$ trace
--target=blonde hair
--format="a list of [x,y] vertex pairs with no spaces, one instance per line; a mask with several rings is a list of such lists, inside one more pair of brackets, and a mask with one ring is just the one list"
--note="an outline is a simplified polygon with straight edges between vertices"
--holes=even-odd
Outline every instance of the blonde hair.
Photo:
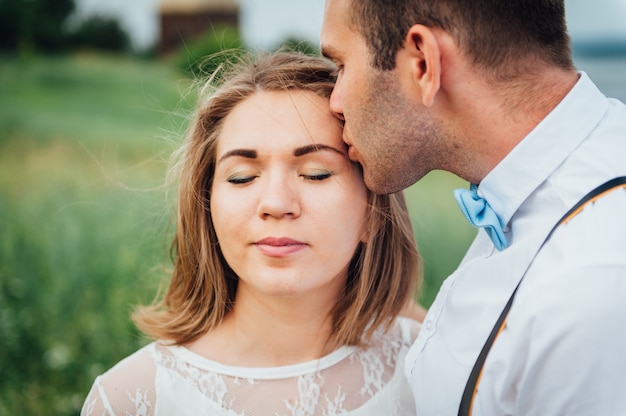
[[[163,299],[137,309],[133,317],[139,329],[152,338],[169,340],[177,344],[189,343],[219,325],[233,305],[238,280],[220,251],[209,208],[210,193],[214,172],[216,145],[225,118],[238,104],[258,91],[308,90],[328,100],[334,85],[335,67],[325,59],[292,52],[277,52],[244,57],[230,68],[221,79],[209,81],[209,86],[217,82],[218,86],[200,104],[182,150],[179,181],[177,228],[172,247],[174,266],[171,281]],[[377,195],[368,191],[368,242],[360,244],[350,262],[346,287],[333,312],[332,334],[339,345],[359,345],[368,340],[374,330],[383,325],[388,325],[413,298],[420,275],[420,260],[403,194]]]

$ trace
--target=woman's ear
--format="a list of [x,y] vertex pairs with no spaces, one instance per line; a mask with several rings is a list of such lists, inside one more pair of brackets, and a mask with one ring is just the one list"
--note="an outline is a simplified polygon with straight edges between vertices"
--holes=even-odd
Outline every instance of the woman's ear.
[[432,106],[436,95],[440,88],[441,74],[441,53],[439,45],[439,41],[432,29],[420,24],[417,24],[410,27],[406,35],[404,49],[408,55],[411,70],[414,81],[419,87],[423,105],[428,106]]

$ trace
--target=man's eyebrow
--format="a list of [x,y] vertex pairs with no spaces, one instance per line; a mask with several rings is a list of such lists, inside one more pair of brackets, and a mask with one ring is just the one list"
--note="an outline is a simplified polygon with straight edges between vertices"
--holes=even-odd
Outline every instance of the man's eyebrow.
[[335,59],[338,53],[336,49],[330,45],[325,44],[321,44],[321,54],[325,57],[331,60]]
[[299,157],[297,156],[302,156],[311,153],[321,151],[332,151],[337,153],[343,156],[346,156],[346,152],[340,149],[330,146],[322,144],[313,144],[297,148],[294,151],[294,156]]
[[248,149],[235,149],[225,153],[218,161],[218,163],[223,161],[225,159],[236,156],[253,159],[257,159],[257,152],[256,150]]

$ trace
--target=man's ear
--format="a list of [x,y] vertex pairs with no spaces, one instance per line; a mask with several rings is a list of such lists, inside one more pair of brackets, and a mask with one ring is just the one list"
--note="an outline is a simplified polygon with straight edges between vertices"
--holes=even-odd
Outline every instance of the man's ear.
[[437,36],[430,28],[420,24],[417,24],[410,27],[405,38],[405,49],[408,53],[411,64],[411,69],[414,80],[420,88],[422,101],[425,106],[432,106],[435,97],[440,88],[441,74],[441,53]]

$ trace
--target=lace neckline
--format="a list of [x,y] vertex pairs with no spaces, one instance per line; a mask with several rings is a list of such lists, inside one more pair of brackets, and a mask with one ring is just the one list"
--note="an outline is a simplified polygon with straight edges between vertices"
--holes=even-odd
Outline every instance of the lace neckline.
[[255,379],[269,379],[294,377],[322,370],[331,367],[345,359],[351,354],[359,348],[352,346],[343,346],[325,356],[318,359],[292,365],[275,367],[244,367],[225,365],[202,356],[182,346],[169,346],[160,344],[170,351],[173,355],[198,368],[234,377],[246,378],[248,379],[252,373]]

